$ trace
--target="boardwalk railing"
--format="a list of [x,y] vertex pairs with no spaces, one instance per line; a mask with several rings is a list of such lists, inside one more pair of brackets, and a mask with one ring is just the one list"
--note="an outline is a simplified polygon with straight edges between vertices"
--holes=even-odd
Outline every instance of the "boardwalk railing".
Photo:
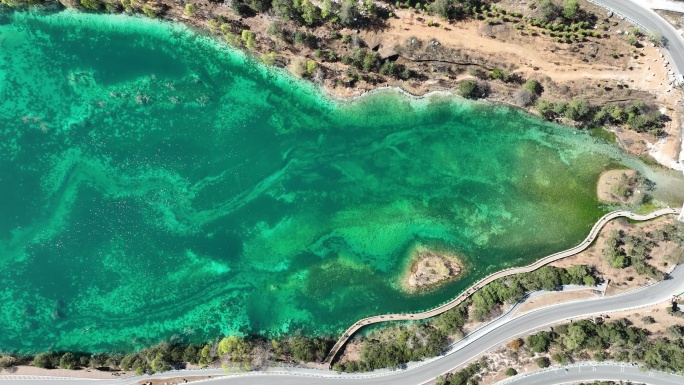
[[601,229],[610,221],[619,217],[625,217],[632,220],[645,221],[666,215],[676,215],[682,213],[681,209],[667,208],[658,210],[646,215],[641,215],[626,211],[616,211],[606,214],[597,221],[584,241],[575,247],[550,255],[527,266],[510,268],[498,271],[480,280],[451,301],[427,311],[413,314],[387,314],[368,317],[358,321],[348,328],[332,348],[323,363],[330,365],[339,352],[346,343],[357,331],[366,326],[380,322],[410,320],[419,320],[433,317],[453,308],[460,304],[482,287],[494,281],[504,277],[516,274],[532,272],[548,264],[579,253],[587,249],[600,233]]

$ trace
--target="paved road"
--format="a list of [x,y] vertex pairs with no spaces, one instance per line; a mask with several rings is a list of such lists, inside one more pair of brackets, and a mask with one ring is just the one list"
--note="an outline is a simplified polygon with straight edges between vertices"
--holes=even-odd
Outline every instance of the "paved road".
[[670,56],[676,72],[680,74],[684,73],[684,40],[673,27],[652,10],[648,8],[646,4],[642,3],[638,0],[589,0],[592,2],[612,10],[636,23],[650,32],[661,32],[667,42],[666,48]]
[[642,4],[650,9],[659,10],[665,10],[684,13],[684,1],[680,0],[637,0]]
[[655,211],[646,215],[640,215],[627,211],[615,211],[607,214],[600,218],[594,225],[584,241],[574,247],[545,257],[527,266],[518,267],[506,269],[493,273],[474,284],[457,297],[442,305],[424,312],[409,314],[387,314],[368,317],[357,321],[346,330],[333,347],[324,361],[325,364],[330,364],[334,358],[346,343],[358,330],[369,325],[388,321],[409,320],[418,320],[433,317],[457,306],[464,301],[478,289],[494,281],[507,276],[534,271],[550,263],[578,254],[588,248],[599,234],[604,225],[617,217],[626,217],[633,220],[644,221],[667,215],[679,214],[681,210],[674,208],[668,208]]
[[494,385],[543,385],[567,383],[586,382],[598,380],[609,381],[625,381],[655,385],[679,385],[684,384],[684,377],[678,375],[668,374],[660,372],[645,372],[634,366],[628,366],[617,364],[607,364],[597,363],[595,364],[574,365],[561,368],[552,369],[521,376],[521,375],[516,376],[497,383]]
[[[520,335],[543,329],[554,323],[565,322],[569,319],[596,314],[636,309],[668,301],[674,295],[684,291],[684,267],[678,267],[671,274],[671,279],[662,281],[648,287],[620,295],[557,305],[530,312],[514,318],[510,314],[500,318],[455,344],[447,355],[410,365],[408,370],[390,371],[382,371],[370,374],[350,375],[341,376],[329,371],[290,369],[273,369],[269,372],[258,372],[206,381],[205,384],[242,385],[268,384],[289,385],[305,385],[309,384],[328,385],[382,385],[390,383],[413,384],[423,384],[441,374],[453,370]],[[44,385],[86,383],[73,379],[67,381],[57,380],[17,380],[0,376],[0,385]],[[222,370],[205,370],[158,374],[153,378],[165,378],[186,375],[222,375]],[[142,378],[110,380],[88,380],[89,384],[106,385],[124,385],[137,383]]]

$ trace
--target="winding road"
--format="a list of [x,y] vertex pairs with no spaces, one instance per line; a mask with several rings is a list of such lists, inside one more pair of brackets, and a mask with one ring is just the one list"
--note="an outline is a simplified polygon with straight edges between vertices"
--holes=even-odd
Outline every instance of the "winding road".
[[679,209],[668,208],[655,211],[646,215],[640,215],[627,211],[616,211],[606,214],[595,223],[585,240],[577,246],[545,257],[527,266],[505,269],[492,274],[480,280],[454,299],[440,306],[424,312],[411,314],[388,314],[372,316],[359,320],[347,329],[330,351],[323,363],[330,365],[335,357],[350,338],[359,330],[364,327],[372,324],[390,321],[419,320],[434,317],[459,305],[480,288],[496,280],[507,276],[534,271],[548,264],[579,253],[587,249],[600,233],[601,229],[610,221],[619,217],[625,217],[633,220],[642,221],[650,220],[665,215],[676,215],[680,213]]
[[603,381],[619,381],[663,385],[679,385],[684,384],[684,377],[678,375],[659,372],[648,372],[640,370],[637,366],[628,365],[616,363],[586,363],[579,365],[572,365],[558,368],[554,368],[525,375],[519,375],[499,382],[494,385],[544,385],[566,383],[575,383],[600,380]]
[[649,32],[661,32],[666,41],[665,47],[678,74],[682,74],[684,70],[684,40],[680,34],[671,25],[652,10],[647,7],[646,4],[637,0],[589,0],[589,1],[612,11],[624,17]]

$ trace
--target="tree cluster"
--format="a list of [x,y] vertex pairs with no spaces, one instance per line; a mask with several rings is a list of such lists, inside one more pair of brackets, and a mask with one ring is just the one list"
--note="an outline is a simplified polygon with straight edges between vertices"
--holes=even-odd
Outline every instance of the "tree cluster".
[[649,233],[639,232],[634,235],[629,235],[613,230],[606,240],[606,244],[603,251],[604,255],[612,267],[617,268],[625,268],[633,265],[638,275],[646,275],[654,279],[659,280],[663,278],[663,273],[648,263],[651,258],[650,254],[653,248],[657,246],[659,239],[664,239],[664,233],[660,230]]
[[647,179],[640,173],[638,172],[632,175],[628,175],[625,173],[621,174],[620,180],[613,188],[611,191],[612,194],[622,199],[628,199],[634,196],[635,191],[643,184],[645,185],[647,190],[648,188],[654,182],[647,183]]
[[334,369],[347,372],[368,371],[383,368],[398,368],[410,361],[416,361],[439,354],[445,350],[451,337],[462,335],[462,327],[468,320],[483,321],[499,314],[498,309],[506,302],[513,303],[523,298],[526,293],[538,290],[557,290],[561,285],[572,284],[594,285],[597,280],[592,269],[586,266],[575,266],[565,269],[547,266],[530,273],[519,274],[501,279],[484,286],[473,295],[470,300],[424,323],[405,326],[393,326],[369,334],[363,342],[361,349],[361,360],[335,364]]
[[547,120],[554,120],[560,118],[565,118],[573,121],[581,125],[603,125],[607,124],[624,125],[637,132],[647,132],[656,135],[662,134],[664,123],[667,118],[657,109],[640,101],[636,101],[626,106],[608,105],[601,107],[591,105],[586,99],[573,99],[570,103],[560,102],[553,102],[543,99],[538,100],[535,107],[540,115]]
[[354,67],[365,72],[373,71],[379,69],[379,60],[376,52],[372,50],[365,48],[354,48],[351,55],[344,55],[341,60],[343,64],[349,65]]
[[[680,373],[684,373],[684,341],[681,337],[684,333],[683,327],[679,325],[672,326],[667,329],[667,337],[648,338],[650,334],[647,330],[632,326],[628,320],[621,319],[610,323],[593,322],[589,320],[583,320],[555,327],[552,332],[542,332],[531,335],[526,338],[525,343],[533,352],[538,353],[554,352],[550,355],[555,362],[564,363],[585,357],[601,361],[608,359],[625,362],[637,362],[649,369]],[[537,358],[540,367],[548,366],[548,359],[543,361]]]
[[31,365],[42,368],[52,369],[56,368],[69,369],[90,368],[103,371],[128,370],[134,371],[139,375],[184,368],[187,363],[202,366],[219,363],[226,367],[248,370],[266,367],[276,362],[319,362],[324,359],[333,341],[318,338],[292,337],[281,340],[268,340],[257,338],[244,338],[232,336],[221,339],[218,343],[199,344],[187,343],[162,343],[140,351],[126,354],[92,354],[72,352],[45,352],[30,356],[7,354],[0,355],[0,369],[20,365]]
[[436,379],[434,385],[477,385],[481,381],[481,377],[477,374],[487,365],[483,362],[477,362],[472,364],[471,364],[460,370],[453,373],[450,373],[446,376],[441,376]]
[[540,0],[536,5],[536,6],[542,18],[548,22],[554,21],[560,18],[565,22],[572,22],[581,16],[581,10],[577,0],[563,0],[562,3],[551,0]]
[[464,80],[458,83],[458,95],[465,98],[470,99],[477,99],[486,97],[490,93],[490,88],[487,82],[482,80],[478,81],[470,80]]

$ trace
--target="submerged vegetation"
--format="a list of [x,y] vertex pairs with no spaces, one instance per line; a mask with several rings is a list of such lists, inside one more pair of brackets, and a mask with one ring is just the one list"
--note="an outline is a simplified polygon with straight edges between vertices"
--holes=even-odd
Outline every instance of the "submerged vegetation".
[[[502,314],[503,304],[511,305],[525,298],[528,293],[539,290],[555,291],[567,284],[594,286],[602,279],[592,267],[577,265],[566,268],[543,267],[533,272],[514,275],[493,282],[481,288],[462,304],[429,320],[403,325],[387,325],[364,336],[357,336],[355,340],[360,343],[360,360],[334,363],[333,369],[339,372],[369,371],[384,368],[399,368],[410,361],[417,361],[443,353],[450,343],[463,337],[465,323],[488,321]],[[326,356],[334,341],[322,338],[294,337],[270,340],[257,336],[240,337],[231,336],[205,344],[183,343],[177,338],[134,353],[124,354],[90,354],[74,352],[47,352],[34,355],[0,354],[0,368],[10,369],[17,365],[32,365],[43,368],[115,370],[134,370],[138,374],[159,372],[183,368],[190,364],[202,367],[220,365],[229,370],[259,370],[275,365],[295,365],[308,362],[321,362]],[[556,327],[550,332],[539,332],[522,339],[514,339],[507,346],[517,355],[525,353],[534,359],[540,368],[548,367],[551,362],[561,364],[589,359],[597,360],[634,361],[645,364],[648,369],[684,372],[684,362],[677,359],[683,348],[684,326],[672,326],[667,329],[668,337],[649,338],[648,331],[633,327],[625,319],[603,324],[589,321],[580,321]],[[647,263],[649,250],[661,242],[675,242],[674,254],[664,259],[674,264],[680,263],[684,244],[684,223],[674,222],[657,228],[649,233],[637,232],[635,236],[613,231],[606,242],[604,253],[612,261],[618,254],[627,260],[626,264],[611,262],[611,267],[620,269],[633,264],[638,274],[646,274],[656,279],[662,279],[663,275]],[[483,373],[487,367],[486,361],[481,361],[438,381],[447,384],[465,384]],[[673,315],[682,315],[674,301],[667,311]],[[647,324],[655,323],[654,317],[644,316],[641,320]]]
[[[337,86],[352,87],[362,81],[375,85],[394,80],[427,81],[426,74],[409,66],[414,60],[409,47],[400,47],[395,54],[380,56],[377,46],[369,46],[356,35],[339,33],[344,28],[373,29],[386,26],[389,19],[396,17],[394,10],[405,9],[455,22],[468,19],[481,21],[486,27],[507,24],[521,36],[547,36],[558,43],[579,44],[588,40],[608,38],[608,25],[597,16],[586,11],[574,0],[546,0],[532,1],[526,14],[505,9],[491,0],[407,0],[394,3],[369,0],[361,2],[351,0],[314,2],[307,0],[237,0],[230,2],[230,11],[241,19],[235,20],[200,9],[193,3],[178,4],[164,0],[63,0],[59,3],[53,0],[0,0],[4,4],[11,7],[22,7],[46,4],[62,4],[67,7],[96,11],[142,13],[151,18],[181,14],[190,19],[200,19],[212,34],[220,34],[230,45],[254,52],[265,64],[286,67],[295,75],[321,83],[328,77],[335,76]],[[492,93],[490,83],[497,81],[522,85],[512,96],[510,102],[523,107],[534,106],[541,116],[550,120],[562,119],[567,123],[590,127],[609,125],[622,125],[641,133],[661,135],[666,118],[655,107],[641,103],[626,105],[590,105],[585,99],[577,99],[566,103],[540,99],[544,90],[537,80],[526,79],[499,68],[485,71],[479,67],[472,67],[471,74],[480,80],[462,80],[454,85],[459,96],[470,99],[488,98]],[[266,29],[268,36],[261,36],[241,22],[242,18],[252,18],[260,14],[267,14],[272,20]],[[287,59],[278,53],[286,46],[308,48],[315,51],[314,55],[304,55]],[[652,39],[635,28],[629,36],[631,46],[639,45],[639,40]],[[431,20],[428,25],[440,26],[438,22]],[[319,28],[330,32],[324,37]]]
[[[320,338],[296,337],[268,340],[257,336],[244,338],[230,336],[213,343],[198,345],[175,341],[162,343],[135,353],[123,354],[90,354],[74,352],[45,352],[34,356],[5,354],[0,357],[0,365],[7,367],[28,364],[43,368],[61,368],[66,369],[89,368],[101,370],[133,370],[138,374],[159,372],[184,367],[188,364],[203,366],[220,363],[225,367],[245,370],[260,369],[275,365],[323,361],[334,341]],[[556,290],[566,284],[595,285],[597,278],[588,266],[574,266],[567,269],[544,267],[534,272],[516,275],[489,284],[474,294],[469,301],[426,322],[412,324],[407,326],[389,326],[373,333],[364,338],[360,361],[353,361],[342,364],[336,363],[333,368],[338,371],[365,371],[383,368],[395,368],[410,361],[416,361],[439,354],[444,351],[451,336],[462,334],[462,327],[469,320],[482,321],[499,315],[503,303],[513,303],[521,299],[528,292],[538,290]]]
[[[92,146],[84,146],[83,155],[76,155],[76,150],[63,155],[57,144],[47,150],[55,149],[54,157],[45,162],[45,169],[60,170],[55,164],[72,171],[76,176],[70,179],[51,174],[43,180],[34,181],[36,187],[66,179],[66,186],[57,186],[56,191],[75,191],[79,188],[78,176],[80,171],[88,189],[94,186],[93,191],[87,190],[84,194],[96,207],[91,210],[87,206],[82,213],[73,214],[76,217],[80,214],[87,217],[87,220],[64,224],[65,228],[73,225],[77,231],[71,231],[70,234],[80,233],[90,234],[89,231],[103,231],[95,234],[103,238],[114,232],[128,241],[126,245],[110,245],[108,250],[103,244],[88,245],[90,255],[106,255],[115,260],[118,256],[127,256],[122,250],[138,241],[128,237],[132,230],[144,235],[144,247],[156,248],[157,246],[148,241],[149,234],[161,234],[161,238],[168,238],[159,228],[173,219],[178,220],[179,227],[187,225],[190,230],[178,238],[178,244],[172,245],[172,252],[177,259],[168,263],[177,263],[179,267],[187,267],[190,262],[206,267],[211,266],[217,270],[213,272],[198,272],[200,269],[195,264],[188,269],[192,272],[187,275],[196,278],[196,282],[186,282],[184,279],[181,288],[174,287],[175,283],[164,281],[171,275],[165,270],[160,269],[160,277],[134,276],[137,282],[152,281],[170,291],[167,294],[170,302],[187,297],[190,285],[199,282],[198,286],[204,291],[207,282],[224,282],[224,274],[237,274],[238,264],[235,261],[247,252],[253,252],[255,244],[261,245],[270,240],[256,239],[254,232],[263,231],[264,234],[275,234],[283,228],[290,226],[305,234],[301,237],[306,239],[334,239],[334,241],[360,248],[378,247],[378,269],[366,274],[363,269],[355,270],[344,265],[333,273],[328,272],[328,265],[324,269],[312,263],[308,266],[299,258],[307,253],[320,253],[321,258],[336,259],[338,250],[327,250],[328,244],[323,242],[314,246],[320,249],[312,250],[309,242],[304,246],[292,245],[283,240],[291,241],[289,235],[273,241],[274,247],[263,253],[278,257],[280,252],[293,260],[287,262],[301,270],[292,272],[292,275],[273,280],[277,284],[271,284],[270,277],[259,283],[248,278],[243,281],[250,290],[269,292],[292,290],[292,282],[301,280],[304,275],[310,278],[307,288],[311,288],[310,293],[296,292],[296,295],[311,295],[309,307],[318,310],[337,314],[334,307],[327,302],[338,292],[327,292],[329,284],[338,288],[351,288],[349,292],[339,289],[344,296],[356,299],[355,293],[365,293],[369,291],[358,282],[378,274],[378,271],[391,271],[391,263],[381,260],[396,251],[381,249],[386,246],[382,241],[377,244],[370,244],[368,234],[391,233],[394,230],[397,238],[413,236],[417,229],[388,229],[381,215],[385,209],[389,214],[386,216],[400,223],[410,223],[402,215],[410,213],[405,217],[417,222],[414,225],[422,234],[429,228],[438,237],[450,230],[441,221],[442,216],[448,216],[450,221],[462,216],[483,228],[489,228],[489,223],[496,221],[501,224],[501,218],[509,220],[512,214],[504,207],[488,207],[487,201],[471,209],[470,202],[450,202],[446,198],[436,195],[415,204],[415,207],[428,210],[427,206],[438,214],[433,222],[415,216],[414,202],[408,198],[394,206],[375,206],[369,210],[373,215],[349,211],[342,212],[336,223],[325,222],[315,223],[316,217],[294,218],[293,215],[280,222],[273,215],[275,208],[258,218],[256,213],[253,222],[247,224],[229,224],[222,228],[203,229],[203,232],[191,233],[195,227],[203,227],[195,223],[187,224],[193,220],[181,217],[189,212],[198,213],[195,217],[215,215],[208,223],[216,218],[224,219],[229,214],[206,214],[210,206],[228,207],[232,210],[234,201],[249,202],[252,196],[248,193],[264,186],[261,181],[272,182],[280,173],[289,172],[299,166],[309,164],[310,158],[331,167],[306,174],[300,170],[288,175],[289,182],[302,180],[303,183],[322,183],[313,187],[303,187],[295,192],[285,191],[287,185],[276,186],[281,190],[271,191],[266,199],[272,199],[274,207],[279,208],[301,198],[310,210],[311,202],[319,202],[325,199],[339,199],[338,203],[346,209],[350,203],[359,201],[360,194],[356,192],[347,193],[337,185],[328,192],[330,175],[339,176],[339,184],[352,183],[356,188],[360,183],[357,182],[364,179],[368,185],[388,187],[394,185],[384,178],[386,175],[398,175],[402,188],[410,175],[412,185],[419,191],[437,191],[433,182],[423,182],[420,178],[436,163],[456,164],[450,160],[453,153],[460,153],[455,159],[461,160],[468,157],[455,150],[453,146],[445,149],[442,147],[445,135],[438,135],[436,140],[426,132],[412,132],[413,126],[401,127],[407,135],[415,135],[405,143],[421,142],[416,154],[402,141],[392,136],[394,131],[382,131],[382,124],[378,125],[379,138],[369,138],[368,141],[381,143],[391,156],[397,156],[399,160],[379,158],[378,153],[353,153],[353,160],[339,160],[337,145],[352,140],[344,137],[326,137],[323,133],[294,139],[286,137],[291,133],[286,131],[291,129],[294,133],[300,124],[308,129],[314,125],[311,122],[318,122],[319,110],[306,112],[308,115],[300,122],[291,117],[296,110],[310,101],[292,97],[298,100],[288,105],[289,101],[273,100],[270,89],[256,97],[259,103],[264,101],[278,103],[282,111],[273,112],[261,104],[258,105],[263,116],[250,120],[255,111],[238,111],[235,117],[219,110],[219,114],[211,114],[213,107],[226,101],[225,90],[210,90],[212,84],[229,84],[221,78],[212,78],[212,74],[201,80],[194,75],[204,73],[205,67],[194,71],[192,80],[183,79],[184,69],[170,76],[177,84],[170,81],[159,87],[155,74],[133,74],[130,78],[145,79],[127,88],[112,90],[111,85],[121,81],[119,78],[101,89],[96,89],[96,81],[87,83],[92,76],[84,73],[84,80],[69,79],[69,87],[84,93],[87,87],[100,93],[69,100],[69,105],[82,105],[89,107],[84,119],[67,116],[70,137],[75,138],[74,143],[109,143],[108,140],[120,134],[117,132],[111,138],[101,132],[93,132],[89,126],[107,127],[106,123],[119,116],[114,106],[124,106],[128,112],[132,104],[141,111],[138,118],[137,112],[126,115],[118,123],[125,129],[130,122],[131,126],[149,128],[151,119],[156,113],[160,114],[155,118],[169,124],[164,129],[169,129],[155,144],[154,155],[147,158],[139,153],[129,157],[127,153],[122,156],[126,161],[117,161],[115,154],[119,150],[107,149],[112,152],[103,157],[108,162],[113,158],[122,169],[106,168]],[[297,76],[320,80],[325,76],[325,66],[330,63],[341,63],[349,67],[344,70],[347,80],[346,85],[353,86],[358,81],[382,82],[382,76],[401,80],[420,79],[423,77],[395,58],[380,58],[375,49],[365,46],[355,36],[332,34],[326,37],[311,33],[309,27],[328,23],[336,30],[339,26],[358,26],[381,22],[393,16],[383,7],[369,1],[361,7],[356,2],[344,1],[341,4],[326,1],[314,3],[308,1],[275,0],[273,1],[232,1],[233,10],[246,18],[261,12],[271,12],[279,17],[267,31],[274,37],[300,46],[316,49],[315,57],[289,62],[289,67]],[[270,340],[257,337],[239,338],[227,337],[213,343],[199,345],[178,342],[175,340],[130,354],[81,354],[76,352],[49,352],[36,355],[34,358],[19,355],[4,355],[0,357],[0,365],[11,366],[32,361],[35,366],[69,368],[90,367],[110,370],[133,370],[141,374],[181,367],[186,363],[209,365],[218,361],[224,362],[228,367],[257,368],[274,363],[321,360],[332,342],[322,338],[290,337],[282,340]],[[461,307],[423,324],[400,326],[370,336],[363,346],[362,360],[338,365],[336,369],[354,371],[354,370],[371,370],[380,367],[397,367],[409,360],[415,360],[442,352],[449,337],[460,332],[463,324],[468,319],[479,321],[493,317],[499,312],[502,305],[520,299],[527,291],[541,289],[555,290],[560,285],[567,283],[594,284],[597,278],[590,267],[579,267],[566,270],[545,268],[528,276],[512,277],[500,282],[496,282],[472,296],[471,308]],[[513,18],[527,25],[522,33],[534,33],[537,28],[559,34],[558,38],[570,42],[590,37],[584,34],[587,22],[577,19],[580,13],[572,7],[555,14],[549,14],[546,22],[538,22],[536,18],[524,18],[490,5],[488,1],[463,1],[408,2],[395,5],[444,15],[446,18],[476,18],[493,25],[499,22],[512,22]],[[213,175],[213,168],[190,170],[186,175],[177,170],[190,165],[203,165],[196,158],[183,158],[188,154],[186,146],[178,152],[160,155],[160,148],[172,147],[168,141],[169,136],[174,138],[173,145],[189,143],[218,153],[236,152],[245,148],[250,157],[264,149],[270,139],[279,144],[273,147],[273,158],[250,159],[254,164],[277,164],[279,168],[286,159],[283,169],[272,169],[267,167],[251,172],[235,172],[228,175],[227,181],[221,180],[222,176]],[[602,110],[585,102],[579,101],[564,106],[555,104],[550,108],[556,114],[547,116],[551,119],[562,117],[579,122],[626,124],[638,131],[655,132],[657,122],[662,119],[646,105],[634,105],[622,108],[622,116],[613,109],[598,119]],[[478,72],[477,80],[464,80],[459,84],[459,94],[466,98],[477,99],[489,95],[491,82],[514,83],[521,91],[517,94],[522,105],[531,105],[542,96],[544,88],[535,80],[523,79],[499,68],[484,72],[481,78]],[[113,11],[144,13],[151,18],[163,17],[168,8],[165,2],[140,2],[135,0],[121,0],[121,1],[81,0],[80,2],[65,1],[71,7],[81,7],[91,11]],[[563,194],[571,194],[576,199],[583,199],[583,204],[595,202],[589,198],[584,198],[582,190],[568,192],[564,187],[558,189],[563,191],[549,190],[547,177],[541,170],[548,168],[550,170],[557,166],[553,162],[556,154],[551,155],[540,151],[535,160],[549,160],[550,167],[542,163],[529,166],[534,167],[536,175],[540,176],[538,184],[529,183],[521,187],[526,197],[535,197],[530,200],[536,202],[538,196],[551,196],[553,201],[562,201]],[[209,26],[214,29],[213,33],[220,33],[230,44],[257,52],[265,46],[256,32],[228,20],[217,17],[211,20]],[[228,323],[222,314],[230,314],[234,317],[235,303],[247,299],[246,294],[222,297],[212,308],[200,309],[202,326],[214,322],[223,326]],[[240,130],[240,145],[231,142],[221,148],[201,145],[193,141],[198,137],[212,138],[212,145],[220,141],[215,133],[247,127],[254,132],[259,132],[255,147],[244,141]],[[176,202],[179,206],[187,204],[189,198],[166,195],[166,191],[186,192],[192,197],[203,188],[216,188],[224,198],[229,190],[235,200],[224,202],[201,202],[194,208],[191,203],[175,211],[173,206]],[[45,325],[32,319],[24,322],[24,319],[36,316],[30,306],[17,308],[23,318],[12,317],[8,310],[8,319],[19,320],[15,329],[7,332],[7,336],[15,336],[28,330],[31,333],[39,327],[35,325]],[[121,269],[127,269],[124,274],[151,270],[150,265],[163,266],[163,263],[147,264],[148,261],[114,261],[113,274],[119,274]],[[357,230],[359,218],[372,222],[371,216],[378,216],[376,227],[359,230],[357,234],[340,234],[320,229],[326,226],[335,226],[334,230],[344,228]],[[596,213],[595,207],[584,206],[577,210],[572,209],[573,223],[579,224],[571,231],[579,233],[585,221]],[[290,293],[262,308],[250,308],[251,313],[272,315],[278,305],[289,304],[296,296]],[[55,239],[54,245],[43,244],[45,249],[25,257],[32,261],[60,252],[64,238]],[[128,298],[126,292],[114,295],[116,301],[111,303],[139,303],[145,288],[137,286],[131,291],[133,299]],[[116,186],[162,186],[149,188],[153,190],[145,203],[137,200],[147,192],[112,191]],[[140,224],[140,218],[121,218],[118,215],[124,213],[140,212],[154,217],[149,222],[153,224],[149,229]],[[276,46],[259,56],[268,64],[283,64]],[[207,131],[192,132],[193,139],[172,131],[176,127],[210,127]],[[417,165],[415,170],[392,170],[393,165],[402,164],[400,159],[413,158]],[[202,15],[202,11],[192,4],[186,4],[183,10],[185,16],[196,19]],[[483,233],[473,237],[481,247],[500,234]],[[40,4],[40,1],[0,0],[10,7]],[[325,42],[333,39],[346,45],[344,52],[324,47]],[[53,311],[52,320],[56,324],[63,316],[61,299],[52,301],[60,309]],[[500,164],[511,164],[520,159],[515,158],[516,151],[511,150],[511,160],[503,156],[497,160]],[[216,234],[231,240],[233,249],[224,245],[216,245]],[[97,212],[101,218],[112,219],[116,224],[105,221],[94,224],[92,212]],[[383,191],[372,198],[381,201],[397,191]],[[24,133],[32,120],[27,115],[17,132]],[[188,175],[212,175],[199,181],[187,181]],[[244,82],[254,89],[267,88],[261,83],[253,83],[251,78]],[[440,153],[435,159],[421,160],[420,155],[425,153]],[[163,165],[158,168],[150,165],[162,158],[160,162],[169,161],[168,171]],[[69,309],[78,315],[78,305],[75,295]],[[482,170],[484,163],[474,156],[475,170]],[[375,107],[370,113],[357,114],[369,120],[376,115]],[[235,235],[236,229],[249,228],[252,233]],[[357,170],[379,169],[378,175],[371,175]],[[234,100],[241,100],[242,104],[250,105],[241,92]],[[493,144],[485,142],[489,139],[483,135],[478,140],[482,140],[482,145],[488,148]],[[238,170],[240,165],[232,164],[220,166],[231,170]],[[458,134],[460,138],[475,130],[473,126],[463,130],[463,134]],[[269,262],[270,268],[284,262],[275,258]],[[142,135],[138,137],[131,136],[125,140],[144,142]],[[451,181],[445,196],[452,196],[454,185]],[[45,123],[40,124],[42,135],[50,131]],[[98,194],[119,199],[112,204]],[[159,255],[165,244],[151,251],[150,254]],[[535,153],[529,144],[523,144],[527,154]],[[67,290],[73,282],[54,285]],[[90,269],[96,262],[81,259]],[[421,127],[426,125],[419,119],[410,122]],[[333,149],[328,153],[321,149],[322,143]],[[578,180],[592,180],[592,175],[582,175]],[[81,243],[78,240],[66,239],[71,246]],[[521,170],[506,170],[502,175],[510,175]],[[238,105],[226,104],[229,110],[238,110]],[[62,127],[62,122],[55,118],[54,127]],[[465,172],[464,168],[453,170],[454,175]],[[169,209],[160,213],[148,213],[157,209]],[[220,127],[211,126],[213,121],[221,121]],[[264,298],[257,296],[248,299],[256,302]],[[563,224],[563,235],[572,230],[564,228],[569,225]],[[302,198],[307,188],[314,192]],[[476,181],[482,185],[488,185],[489,180]],[[311,271],[320,273],[320,276],[306,275]],[[209,116],[206,122],[195,116]],[[587,183],[572,183],[572,186],[585,186]],[[175,267],[168,270],[182,276]],[[214,319],[205,314],[216,311]],[[240,77],[230,73],[230,81]],[[202,108],[201,114],[194,114],[193,110]],[[291,162],[287,154],[299,158]],[[239,262],[244,265],[250,263],[247,258]],[[410,119],[399,117],[395,120],[403,122]],[[483,113],[483,120],[494,118]],[[54,89],[73,89],[60,85]],[[314,222],[315,231],[306,226]],[[342,126],[346,128],[351,123],[345,120]],[[449,115],[448,120],[463,119]],[[371,298],[370,301],[384,302],[382,299]],[[172,109],[178,107],[182,112],[177,114]],[[292,320],[284,315],[284,324]],[[130,146],[130,142],[123,142],[123,148]],[[322,303],[331,308],[321,310]],[[459,167],[470,167],[465,161]],[[125,100],[126,95],[139,95]],[[190,154],[200,159],[203,154]],[[342,222],[345,218],[351,218],[350,223]],[[359,129],[351,135],[357,138]],[[567,171],[547,171],[549,174]],[[226,121],[235,126],[225,127]],[[128,163],[131,157],[137,164]],[[249,266],[257,271],[262,267]],[[445,132],[453,132],[452,125]],[[194,53],[199,58],[205,53]],[[557,167],[566,170],[566,164]],[[325,221],[331,220],[326,212]],[[391,238],[387,243],[398,242]],[[46,289],[51,296],[54,290]],[[150,97],[146,92],[156,92]],[[379,285],[380,291],[388,289]],[[364,147],[367,141],[356,147]],[[30,170],[34,174],[39,167]],[[12,119],[11,127],[17,126]],[[203,254],[190,249],[202,250]],[[513,148],[506,143],[501,146]],[[89,240],[100,238],[88,236]],[[462,188],[471,189],[471,184]],[[281,251],[291,246],[292,250]],[[102,175],[100,179],[91,175]],[[298,26],[292,29],[292,22]],[[43,58],[42,62],[52,62]],[[39,132],[31,131],[31,136]],[[101,186],[96,181],[104,181]],[[415,196],[412,192],[406,197]],[[36,293],[37,298],[44,294]],[[262,326],[264,329],[274,325]],[[387,126],[395,125],[390,121]],[[538,105],[542,105],[542,101],[537,101]],[[45,157],[49,151],[43,151]],[[210,250],[212,246],[219,250]],[[398,338],[389,338],[389,334]],[[475,183],[469,178],[468,183]],[[554,26],[560,22],[561,27]],[[14,285],[3,285],[10,288]],[[354,240],[358,240],[358,244],[354,244]],[[176,164],[176,159],[182,160]],[[306,320],[296,320],[304,323]],[[399,143],[390,140],[399,140]],[[282,111],[288,111],[282,115]]]

